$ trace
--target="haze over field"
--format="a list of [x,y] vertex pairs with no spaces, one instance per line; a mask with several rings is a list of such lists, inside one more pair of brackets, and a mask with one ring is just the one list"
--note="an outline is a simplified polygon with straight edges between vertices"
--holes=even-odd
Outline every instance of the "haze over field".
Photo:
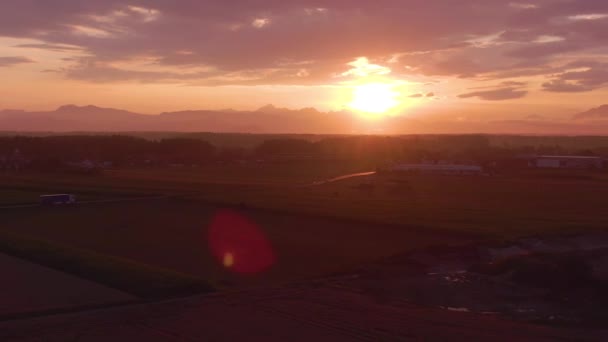
[[[344,1],[191,1],[125,0],[61,1],[26,0],[0,3],[0,108],[49,113],[36,115],[10,111],[1,113],[0,130],[140,129],[275,132],[385,132],[389,133],[482,132],[600,134],[606,124],[579,124],[580,120],[605,120],[608,77],[607,35],[608,27],[608,1],[556,0],[506,1],[499,0],[427,1],[416,0]],[[178,112],[145,119],[125,112],[67,107],[51,112],[69,103],[124,109],[134,113],[152,114]],[[234,108],[240,112],[220,110],[183,113],[193,109]],[[291,110],[255,110],[269,103]],[[571,116],[599,106],[597,110],[578,115],[575,123]]]

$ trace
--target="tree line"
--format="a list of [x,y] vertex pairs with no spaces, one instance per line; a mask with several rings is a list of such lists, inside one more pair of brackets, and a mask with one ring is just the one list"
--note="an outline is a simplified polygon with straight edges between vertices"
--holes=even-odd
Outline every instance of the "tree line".
[[114,165],[121,165],[139,163],[199,163],[209,161],[216,153],[216,147],[203,140],[178,138],[166,139],[156,141],[128,136],[115,135],[113,136],[60,136],[38,137],[0,137],[0,160],[11,161],[23,161],[33,166],[54,165],[85,160],[110,163]]
[[204,140],[196,138],[181,137],[153,140],[124,135],[71,135],[65,136],[32,137],[26,136],[0,137],[0,165],[13,165],[20,162],[39,168],[49,167],[86,160],[110,163],[115,166],[141,164],[201,164],[216,161],[253,160],[356,160],[376,163],[438,161],[462,162],[484,164],[511,159],[520,155],[551,154],[608,155],[608,146],[594,146],[591,139],[587,145],[578,145],[574,148],[560,145],[551,140],[552,144],[541,144],[529,145],[512,143],[503,139],[498,143],[492,141],[493,137],[484,135],[392,136],[333,136],[312,140],[288,136],[281,138],[268,139],[252,148],[226,147],[217,147]]

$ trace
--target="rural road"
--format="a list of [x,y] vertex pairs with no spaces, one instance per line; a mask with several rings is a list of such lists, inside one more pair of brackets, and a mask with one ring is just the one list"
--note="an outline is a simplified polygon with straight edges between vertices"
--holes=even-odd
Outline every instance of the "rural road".
[[325,184],[343,180],[357,177],[370,176],[376,174],[376,171],[368,171],[370,172],[366,172],[354,173],[340,176],[325,180],[320,181],[316,181],[311,184],[311,186],[313,186]]
[[[77,204],[96,204],[109,203],[130,202],[148,200],[165,199],[173,196],[165,195],[160,195],[158,196],[133,197],[131,198],[107,199],[101,200],[77,201]],[[4,206],[0,206],[0,209],[8,209],[31,208],[38,207],[42,206],[38,203],[33,203],[29,204],[13,205]]]

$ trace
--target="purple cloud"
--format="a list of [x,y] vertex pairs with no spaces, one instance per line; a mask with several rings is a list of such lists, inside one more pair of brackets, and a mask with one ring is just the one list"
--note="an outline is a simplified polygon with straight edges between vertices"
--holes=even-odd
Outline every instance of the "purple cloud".
[[590,91],[608,86],[608,63],[604,63],[589,61],[580,61],[568,64],[565,68],[570,70],[573,69],[578,69],[575,71],[568,71],[555,75],[552,80],[543,84],[543,89],[547,91],[558,92],[581,92]]
[[16,45],[13,47],[22,48],[29,48],[46,50],[62,52],[76,51],[80,51],[82,49],[81,48],[73,46],[69,46],[58,44],[18,44],[20,45]]
[[514,87],[525,86],[526,84],[526,82],[512,81],[504,81],[500,83],[502,84],[501,85],[509,87]]
[[500,89],[484,91],[479,91],[468,93],[462,94],[457,97],[462,98],[471,98],[476,97],[483,100],[493,101],[497,101],[513,99],[521,98],[527,95],[528,92],[524,90],[518,90],[515,88],[502,88]]
[[573,83],[560,80],[556,80],[548,82],[542,84],[543,89],[547,91],[553,92],[570,93],[585,92],[593,90],[593,89],[583,85],[577,83]]
[[8,57],[0,57],[0,67],[9,67],[15,65],[29,63],[33,63],[33,61],[28,58],[20,56],[12,56]]
[[[314,84],[331,82],[348,68],[347,63],[363,55],[382,66],[399,56],[391,67],[393,76],[405,78],[412,74],[433,75],[451,75],[467,78],[505,78],[519,74],[550,75],[548,67],[554,60],[575,52],[581,54],[608,43],[608,20],[604,18],[586,19],[580,15],[608,12],[608,5],[603,1],[539,0],[525,2],[535,6],[520,6],[503,0],[422,1],[379,0],[375,2],[356,0],[346,2],[323,0],[314,1],[294,0],[247,1],[193,0],[172,1],[158,0],[93,0],[84,2],[75,0],[0,2],[0,35],[42,41],[19,46],[65,52],[80,49],[88,55],[63,70],[67,77],[93,81],[134,80],[145,82],[162,82],[168,80],[196,81],[202,84]],[[157,65],[175,70],[158,72],[125,67],[119,70],[112,63],[143,59]],[[552,41],[546,37],[560,37],[561,41]]]

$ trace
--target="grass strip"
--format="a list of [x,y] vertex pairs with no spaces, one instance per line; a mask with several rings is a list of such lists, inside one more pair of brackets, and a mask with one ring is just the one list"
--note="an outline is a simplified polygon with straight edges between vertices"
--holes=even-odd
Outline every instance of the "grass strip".
[[0,252],[52,268],[120,290],[143,299],[156,299],[186,296],[196,294],[212,292],[214,288],[207,282],[202,279],[170,270],[156,267],[134,261],[67,246],[44,240],[21,235],[5,231],[0,231]]

